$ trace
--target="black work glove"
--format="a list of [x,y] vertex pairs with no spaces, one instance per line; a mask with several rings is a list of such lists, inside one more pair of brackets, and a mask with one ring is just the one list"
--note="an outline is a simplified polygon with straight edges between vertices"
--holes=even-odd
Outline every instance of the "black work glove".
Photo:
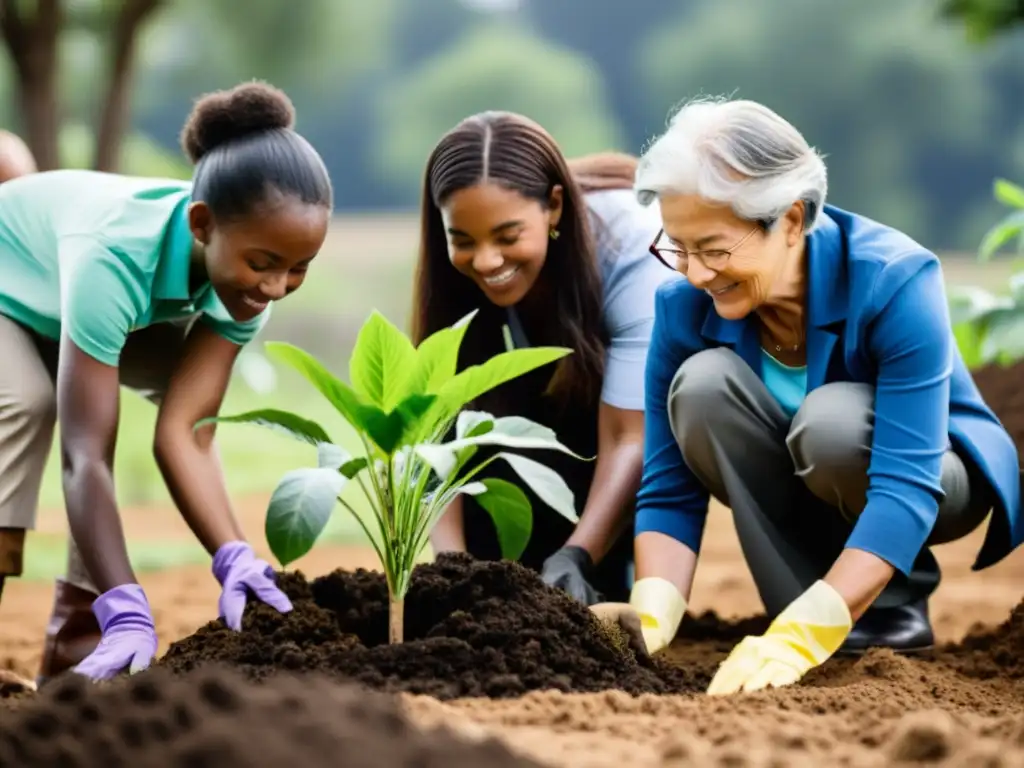
[[587,579],[593,568],[593,562],[589,554],[585,549],[574,546],[564,546],[546,559],[542,567],[541,578],[547,585],[564,590],[572,597],[588,606],[602,602],[602,596],[589,583]]

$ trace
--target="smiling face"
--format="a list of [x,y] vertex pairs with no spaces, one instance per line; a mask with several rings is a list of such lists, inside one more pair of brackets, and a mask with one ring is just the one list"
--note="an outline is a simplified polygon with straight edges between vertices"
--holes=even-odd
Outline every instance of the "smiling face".
[[[774,288],[794,252],[802,243],[803,204],[796,203],[771,230],[766,232],[756,223],[738,217],[730,207],[708,201],[695,195],[663,195],[659,200],[665,233],[661,246],[678,248],[689,253],[684,270],[680,263],[680,270],[695,287],[705,290],[712,297],[717,314],[727,319],[741,319],[771,299]],[[700,257],[704,253],[731,249],[731,254],[719,269],[711,269]],[[709,257],[708,261],[714,263],[716,259]]]
[[502,307],[512,306],[521,301],[535,284],[546,261],[551,228],[556,228],[562,212],[562,189],[556,185],[546,205],[494,183],[484,183],[460,190],[450,195],[440,210],[448,240],[449,257],[454,267],[477,284],[490,302]]
[[221,223],[215,222],[207,206],[201,202],[193,203],[189,210],[190,226],[194,237],[204,245],[206,274],[218,297],[235,320],[246,321],[258,316],[273,301],[279,300],[299,288],[305,279],[307,268],[322,246],[326,237],[331,211],[323,206],[305,204],[293,197],[277,197],[262,205],[247,218]]

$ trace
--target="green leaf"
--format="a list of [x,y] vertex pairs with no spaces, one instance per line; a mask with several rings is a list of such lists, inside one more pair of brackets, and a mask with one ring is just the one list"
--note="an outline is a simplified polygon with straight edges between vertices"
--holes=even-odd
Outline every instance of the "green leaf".
[[337,470],[351,459],[351,455],[344,449],[332,443],[326,442],[317,445],[318,457],[318,466],[321,468],[326,468]]
[[286,411],[274,409],[260,409],[229,416],[222,416],[203,418],[195,424],[194,429],[213,423],[251,424],[261,426],[289,436],[299,441],[308,443],[315,446],[325,443],[330,444],[331,440],[325,430],[317,423]]
[[495,527],[503,558],[516,561],[523,553],[529,541],[532,531],[532,509],[528,498],[522,490],[515,485],[503,480],[493,478],[481,481],[486,488],[485,492],[477,494],[473,497],[489,514]]
[[578,522],[572,491],[561,477],[553,470],[531,459],[517,455],[502,452],[496,457],[504,459],[539,498],[564,517],[572,522]]
[[349,480],[353,478],[368,465],[368,461],[366,457],[359,457],[350,460],[343,464],[338,471]]
[[393,410],[406,393],[405,383],[414,367],[416,351],[410,340],[381,314],[375,310],[361,328],[350,358],[350,379],[355,390],[365,401],[387,412]]
[[456,424],[456,438],[460,439],[467,437],[471,437],[486,433],[494,428],[495,419],[491,414],[481,411],[466,410],[459,413]]
[[971,323],[961,323],[953,326],[954,337],[958,348],[965,365],[969,370],[973,370],[983,364],[981,349],[983,335],[981,326]]
[[398,430],[398,435],[388,453],[400,445],[414,443],[423,426],[424,418],[436,401],[437,395],[413,394],[406,397],[392,413],[388,415],[389,427],[392,422]]
[[1009,279],[1008,283],[1010,294],[1014,302],[1019,306],[1024,306],[1024,272],[1019,272],[1012,275]]
[[979,247],[978,257],[981,262],[988,261],[998,250],[1015,237],[1024,233],[1024,211],[1019,211],[1010,214],[994,226],[985,234]]
[[1000,202],[1008,206],[1018,208],[1024,208],[1024,188],[1021,187],[1005,179],[996,179],[994,186],[994,196]]
[[458,461],[456,452],[451,450],[445,445],[422,444],[415,446],[414,451],[436,474],[442,481],[446,480],[457,466]]
[[399,404],[397,408],[386,414],[381,408],[364,402],[357,392],[332,374],[310,354],[292,345],[282,342],[267,342],[266,347],[269,355],[289,364],[305,376],[332,404],[353,427],[367,435],[386,454],[393,452],[412,425],[418,424],[423,415],[433,403],[434,396],[412,395]]
[[406,382],[406,394],[437,394],[444,385],[456,375],[458,354],[469,324],[478,311],[474,310],[452,326],[433,333],[421,342],[416,352],[413,368]]
[[441,387],[439,396],[444,405],[453,414],[483,394],[504,383],[564,357],[573,352],[570,348],[554,347],[537,347],[526,349],[518,349],[501,353],[481,364],[472,366],[458,374]]
[[584,461],[589,460],[579,455],[558,441],[549,429],[550,435],[541,433],[531,434],[505,434],[496,428],[483,434],[450,441],[440,445],[452,451],[460,451],[470,446],[491,445],[498,445],[511,448],[528,449],[546,449],[557,450]]
[[341,414],[353,427],[367,431],[364,421],[375,411],[383,414],[380,410],[365,404],[354,390],[331,373],[314,357],[307,352],[293,345],[283,342],[265,342],[265,348],[267,355],[291,366],[304,376]]
[[986,362],[998,361],[1005,364],[1010,364],[1024,357],[1024,309],[1016,309],[994,313],[987,321],[981,347],[981,358]]
[[335,470],[324,468],[303,468],[287,472],[271,496],[265,527],[266,537],[272,552],[282,566],[286,566],[308,552],[326,526],[337,499],[346,481],[344,477]]
[[497,419],[494,423],[493,431],[509,437],[531,438],[558,443],[556,433],[550,428],[526,418],[517,416],[505,416]]
[[463,494],[472,496],[476,496],[487,491],[487,486],[483,483],[479,481],[472,481],[456,489],[456,494]]
[[988,314],[996,310],[1010,308],[1013,303],[1009,298],[1002,297],[976,286],[951,286],[948,295],[951,323],[955,325],[976,322]]

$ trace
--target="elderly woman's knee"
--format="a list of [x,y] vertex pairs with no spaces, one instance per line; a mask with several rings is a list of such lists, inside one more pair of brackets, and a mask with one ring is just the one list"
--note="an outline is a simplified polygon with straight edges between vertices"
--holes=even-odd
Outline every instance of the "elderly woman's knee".
[[868,461],[873,427],[873,409],[874,389],[868,385],[848,382],[837,382],[820,387],[808,395],[794,417],[787,440],[787,445],[797,471],[815,470],[858,469]]
[[715,348],[702,351],[688,358],[678,369],[669,390],[668,409],[674,420],[685,418],[686,414],[703,413],[721,404],[722,396],[735,378],[740,366],[746,365],[734,351],[723,348]]

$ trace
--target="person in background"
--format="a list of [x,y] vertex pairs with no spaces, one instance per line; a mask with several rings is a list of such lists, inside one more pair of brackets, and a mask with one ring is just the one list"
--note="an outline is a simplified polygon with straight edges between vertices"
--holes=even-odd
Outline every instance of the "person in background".
[[[463,342],[460,366],[477,364],[504,350],[503,325],[513,346],[556,345],[572,348],[574,354],[498,388],[475,406],[492,413],[525,416],[553,428],[561,440],[580,455],[598,457],[591,463],[548,452],[538,458],[559,472],[573,490],[580,519],[575,526],[528,492],[534,512],[532,535],[520,562],[586,605],[629,592],[631,561],[630,537],[621,535],[630,525],[641,470],[643,430],[643,371],[651,329],[655,288],[674,277],[649,259],[645,250],[660,223],[656,214],[637,205],[630,190],[636,161],[631,156],[609,153],[566,161],[553,138],[540,126],[517,113],[487,112],[465,119],[442,138],[428,160],[422,204],[422,241],[416,277],[413,337],[417,341],[479,309]],[[501,558],[496,535],[488,514],[471,499],[461,495],[440,519],[430,538],[435,552],[464,551],[484,560]],[[480,450],[477,461],[491,454]]]
[[[60,427],[63,487],[71,534],[66,576],[59,582],[41,680],[68,668],[97,680],[147,666],[158,649],[152,610],[129,562],[114,490],[113,465],[122,384],[143,394],[159,405],[153,445],[157,463],[182,516],[213,559],[213,574],[221,583],[220,613],[231,628],[239,629],[248,593],[282,611],[291,610],[287,597],[275,586],[271,566],[256,557],[234,517],[217,456],[212,426],[193,431],[196,421],[218,414],[238,352],[267,322],[271,304],[299,288],[326,235],[332,208],[332,186],[318,153],[293,130],[294,111],[285,93],[255,82],[199,99],[182,133],[183,148],[195,165],[192,182],[67,170],[30,174],[0,185],[0,357],[6,362],[0,375],[0,528],[21,539],[34,526],[40,483],[56,422]],[[96,623],[85,620],[88,607]]]
[[[939,583],[939,569],[930,548],[968,535],[994,510],[974,569],[992,566],[1024,539],[1019,458],[1014,442],[980,395],[954,342],[939,258],[902,232],[826,203],[826,166],[794,126],[756,102],[709,99],[685,105],[640,161],[635,186],[640,201],[659,200],[664,229],[652,246],[653,257],[688,277],[659,290],[648,366],[645,459],[634,532],[637,579],[630,600],[651,653],[672,642],[688,602],[710,495],[731,508],[742,549],[771,622],[764,635],[744,638],[721,665],[707,692],[716,695],[791,684],[838,651],[859,653],[874,645],[912,652],[934,644],[927,599]],[[628,606],[595,606],[598,615],[629,615]]]

